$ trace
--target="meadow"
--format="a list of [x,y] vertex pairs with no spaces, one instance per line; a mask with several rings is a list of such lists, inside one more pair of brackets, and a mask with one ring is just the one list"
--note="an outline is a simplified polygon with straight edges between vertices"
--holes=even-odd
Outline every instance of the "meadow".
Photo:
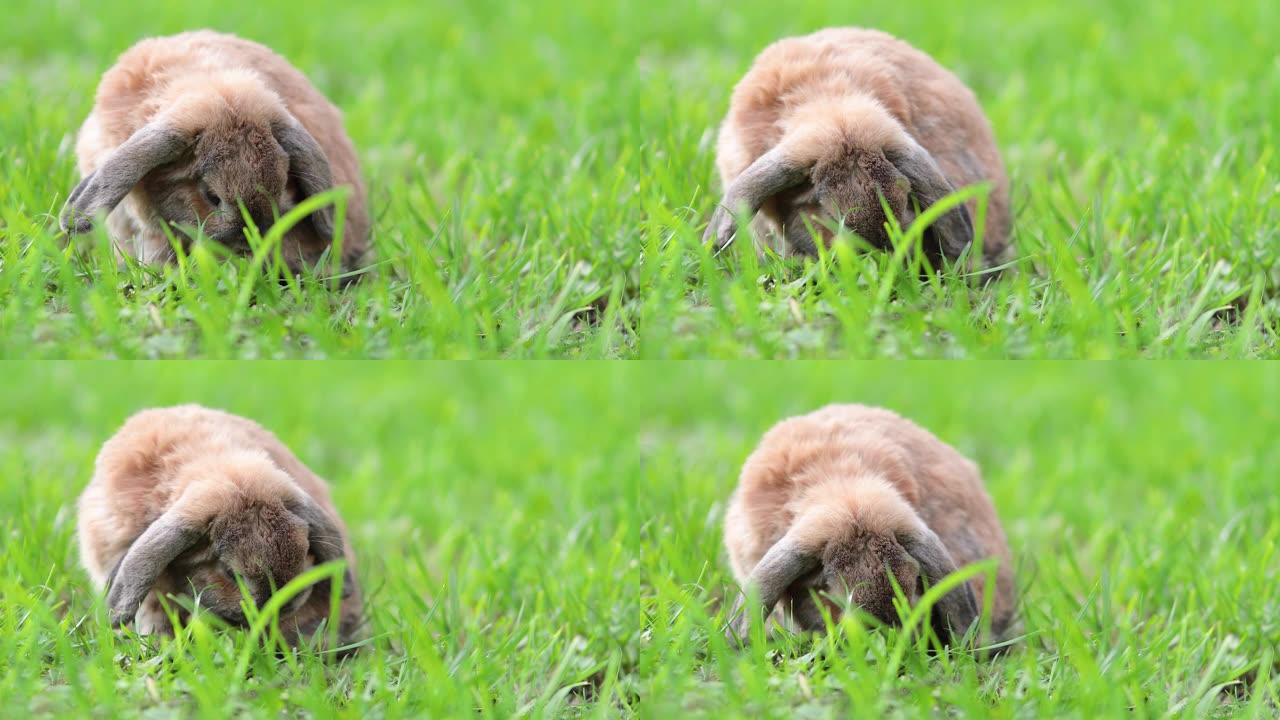
[[[1280,606],[1277,601],[1280,501],[1274,491],[1280,378],[1262,364],[1094,363],[679,363],[544,364],[196,363],[8,364],[0,381],[0,692],[7,712],[40,717],[615,717],[1274,717],[1280,709]],[[887,405],[918,421],[980,463],[1014,549],[1024,633],[1010,651],[992,660],[964,650],[932,656],[902,634],[845,620],[826,637],[785,635],[738,650],[722,640],[723,600],[735,591],[721,546],[721,517],[742,461],[772,422],[835,400]],[[97,448],[133,410],[191,400],[241,413],[265,423],[331,484],[357,549],[373,637],[357,655],[335,664],[314,653],[276,655],[239,632],[218,633],[201,621],[170,642],[113,633],[76,559],[74,499],[88,480]]]
[[[956,358],[1275,357],[1280,319],[1280,190],[1275,173],[1280,77],[1273,38],[1280,6],[1269,0],[1050,3],[1044,2],[789,3],[626,0],[611,3],[370,0],[227,0],[217,3],[13,0],[0,31],[0,357],[78,358],[877,357]],[[898,35],[935,56],[972,86],[992,120],[1013,181],[1017,259],[989,286],[953,267],[924,280],[884,253],[864,253],[845,240],[817,262],[758,257],[742,243],[719,257],[700,244],[700,233],[719,192],[713,169],[715,132],[732,87],[758,52],[773,39],[833,25],[871,25]],[[136,39],[199,27],[232,31],[273,46],[301,68],[344,110],[371,189],[377,256],[361,282],[339,292],[319,274],[283,284],[203,243],[177,268],[117,267],[104,234],[67,242],[57,234],[56,214],[76,180],[73,140],[101,73]]]

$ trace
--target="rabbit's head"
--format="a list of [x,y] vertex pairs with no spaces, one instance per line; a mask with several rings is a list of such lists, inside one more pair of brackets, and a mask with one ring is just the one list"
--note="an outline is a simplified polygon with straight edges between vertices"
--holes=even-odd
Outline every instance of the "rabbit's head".
[[[234,625],[244,623],[242,586],[257,607],[261,607],[274,592],[313,565],[344,558],[343,537],[335,522],[308,496],[299,494],[273,501],[225,496],[178,504],[152,523],[129,549],[108,579],[107,601],[116,624],[131,622],[139,605],[163,574],[167,574],[170,586],[195,598],[199,605]],[[289,601],[280,614],[288,614],[306,603],[313,588],[307,588]],[[217,505],[204,520],[193,519],[193,504]],[[344,596],[353,591],[353,581],[349,569],[343,581]],[[314,586],[327,593],[330,583],[322,582]]]
[[781,600],[784,609],[800,628],[807,631],[821,630],[824,626],[823,607],[837,620],[844,607],[856,607],[888,626],[898,622],[898,614],[894,604],[895,593],[894,582],[901,588],[910,603],[919,598],[920,564],[893,538],[855,528],[845,537],[827,544],[815,569],[792,583]]
[[[110,154],[95,171],[87,175],[74,190],[61,214],[62,227],[69,232],[87,232],[98,212],[109,212],[137,187],[145,193],[155,217],[181,236],[191,237],[197,230],[241,253],[249,248],[244,236],[245,214],[264,232],[276,219],[307,197],[331,188],[333,183],[329,162],[320,146],[301,124],[285,113],[268,118],[248,117],[225,109],[202,116],[194,124],[165,113],[140,129]],[[327,206],[311,214],[309,220],[320,239],[331,242],[334,228],[333,207]]]
[[[229,622],[243,623],[242,603],[245,598],[240,585],[257,606],[261,606],[277,589],[312,566],[314,558],[310,556],[307,524],[296,515],[278,504],[247,506],[236,513],[219,515],[210,525],[207,544],[203,552],[194,553],[187,562],[175,563],[170,570],[180,578],[180,586],[197,598],[199,605]],[[304,604],[312,593],[309,586],[292,598],[282,610],[282,614],[288,614]]]
[[[906,532],[890,533],[854,526],[838,537],[828,539],[817,548],[809,548],[791,532],[771,547],[752,572],[748,583],[757,590],[767,612],[780,605],[802,631],[821,631],[825,628],[824,609],[837,621],[845,607],[855,607],[887,625],[897,625],[900,616],[894,604],[897,583],[909,604],[916,603],[927,584],[936,584],[957,568],[936,534],[926,528],[916,528]],[[966,583],[946,594],[933,609],[932,625],[943,640],[965,632],[978,614],[973,589]],[[745,613],[736,619],[733,631],[744,638],[749,620]]]
[[[761,156],[732,182],[708,226],[705,238],[724,248],[737,232],[733,213],[744,210],[752,214],[762,210],[777,221],[789,247],[803,254],[816,254],[815,239],[827,244],[841,226],[877,248],[891,248],[886,228],[886,207],[905,229],[915,218],[917,206],[921,211],[955,190],[929,153],[905,133],[898,132],[889,143],[867,143],[835,138],[823,146],[808,137],[802,142],[784,143]],[[973,225],[967,208],[961,205],[947,211],[925,230],[923,246],[928,256],[956,258],[974,239]]]

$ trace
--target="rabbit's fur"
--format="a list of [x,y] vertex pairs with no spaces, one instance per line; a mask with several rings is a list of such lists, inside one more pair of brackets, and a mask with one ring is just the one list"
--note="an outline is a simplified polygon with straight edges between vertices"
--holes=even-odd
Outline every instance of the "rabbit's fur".
[[[756,235],[782,239],[779,251],[815,255],[814,231],[827,243],[833,236],[832,227],[842,224],[875,247],[889,248],[881,197],[905,229],[923,209],[957,188],[985,182],[991,185],[983,237],[983,263],[993,264],[1006,253],[1010,228],[1008,181],[992,130],[972,92],[956,77],[923,52],[883,32],[856,28],[837,28],[779,41],[765,49],[736,87],[717,142],[717,165],[725,193],[707,228],[706,238],[724,248],[736,234],[735,212],[760,213]],[[930,259],[956,258],[972,243],[976,199],[941,216],[925,231],[923,247]]]
[[[992,632],[1003,638],[1014,617],[1014,582],[1006,538],[976,465],[927,431],[891,411],[859,405],[832,405],[802,416],[786,419],[769,430],[746,462],[726,515],[724,534],[732,571],[743,588],[755,588],[767,609],[798,630],[821,631],[825,625],[814,595],[838,620],[844,602],[857,607],[888,625],[899,621],[891,575],[912,604],[920,597],[925,583],[935,584],[958,567],[991,557],[1000,559],[993,596]],[[933,610],[932,625],[943,641],[967,630],[981,609],[986,576],[979,576],[945,595]],[[744,637],[750,618],[744,613],[734,618],[733,631]]]
[[[82,563],[95,586],[106,591],[114,624],[134,623],[140,633],[167,633],[173,630],[159,602],[163,594],[185,595],[232,625],[244,625],[242,582],[258,607],[277,589],[316,563],[342,559],[346,561],[338,634],[344,645],[357,638],[361,624],[361,593],[355,582],[353,551],[324,481],[302,464],[273,434],[248,419],[193,405],[139,411],[104,445],[96,460],[94,475],[78,503],[78,535]],[[290,643],[311,635],[330,615],[329,582],[323,582],[295,597],[280,613],[280,628]]]
[[[241,203],[261,232],[305,198],[335,186],[349,186],[340,260],[346,269],[358,264],[368,248],[369,224],[366,195],[354,146],[344,130],[341,114],[295,67],[265,46],[226,34],[199,31],[143,40],[124,53],[100,81],[94,106],[80,131],[76,148],[81,179],[61,213],[62,228],[69,232],[88,232],[97,213],[108,212],[108,229],[119,250],[150,264],[173,260],[173,250],[166,228],[182,243],[189,242],[196,227],[236,252],[247,253]],[[294,226],[283,239],[282,254],[293,270],[314,264],[334,241],[334,211],[330,205]]]

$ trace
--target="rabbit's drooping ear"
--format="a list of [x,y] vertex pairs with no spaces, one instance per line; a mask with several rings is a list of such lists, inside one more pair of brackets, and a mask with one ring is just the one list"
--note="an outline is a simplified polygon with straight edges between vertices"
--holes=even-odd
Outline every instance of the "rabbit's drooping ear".
[[170,510],[155,521],[134,542],[108,578],[107,599],[113,624],[119,626],[132,621],[139,607],[169,564],[198,541],[203,533]]
[[723,249],[731,242],[736,231],[736,215],[744,206],[752,216],[761,209],[768,198],[782,191],[800,184],[808,175],[808,168],[796,163],[789,155],[786,148],[778,146],[761,156],[727,186],[723,199],[715,210],[703,236],[703,241],[714,241],[716,249]]
[[[784,595],[788,587],[819,565],[819,558],[801,547],[794,537],[786,535],[769,549],[750,574],[747,590],[754,588],[758,593],[760,601],[766,612],[771,612]],[[749,629],[751,609],[746,607],[745,592],[735,606],[730,625],[731,632],[744,639]]]
[[[955,191],[929,152],[907,135],[904,148],[886,151],[886,156],[910,182],[912,195],[916,198],[922,210]],[[952,259],[958,257],[972,241],[974,236],[973,224],[966,205],[962,204],[941,215],[925,232],[926,247]]]
[[[301,124],[295,121],[276,123],[273,128],[276,139],[288,156],[290,164],[289,173],[297,184],[304,198],[329,190],[333,185],[331,166],[323,150],[313,137]],[[326,241],[332,241],[334,233],[334,211],[331,205],[312,213],[310,219],[316,232]]]
[[113,210],[147,173],[163,164],[176,160],[190,145],[190,138],[161,121],[154,121],[137,131],[107,157],[99,168],[85,177],[72,192],[60,215],[60,225],[65,233],[83,233],[91,230],[95,213]]
[[[963,635],[978,616],[977,603],[970,583],[966,581],[943,596],[933,608],[932,621],[935,633],[943,640]],[[918,531],[901,536],[899,540],[905,550],[919,562],[922,577],[934,586],[956,570],[955,563],[937,535],[925,526]]]
[[[305,496],[296,501],[290,509],[308,525],[309,549],[318,564],[345,559],[343,536],[332,519],[311,497]],[[342,596],[347,598],[354,590],[354,578],[349,567],[344,570]],[[317,584],[327,591],[329,584],[327,579]]]

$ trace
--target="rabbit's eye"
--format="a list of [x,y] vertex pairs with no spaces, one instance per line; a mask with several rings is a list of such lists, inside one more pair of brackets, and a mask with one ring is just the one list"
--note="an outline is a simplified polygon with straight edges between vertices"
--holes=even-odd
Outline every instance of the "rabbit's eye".
[[206,201],[212,206],[216,208],[220,207],[222,203],[222,200],[207,184],[201,183],[201,191]]

